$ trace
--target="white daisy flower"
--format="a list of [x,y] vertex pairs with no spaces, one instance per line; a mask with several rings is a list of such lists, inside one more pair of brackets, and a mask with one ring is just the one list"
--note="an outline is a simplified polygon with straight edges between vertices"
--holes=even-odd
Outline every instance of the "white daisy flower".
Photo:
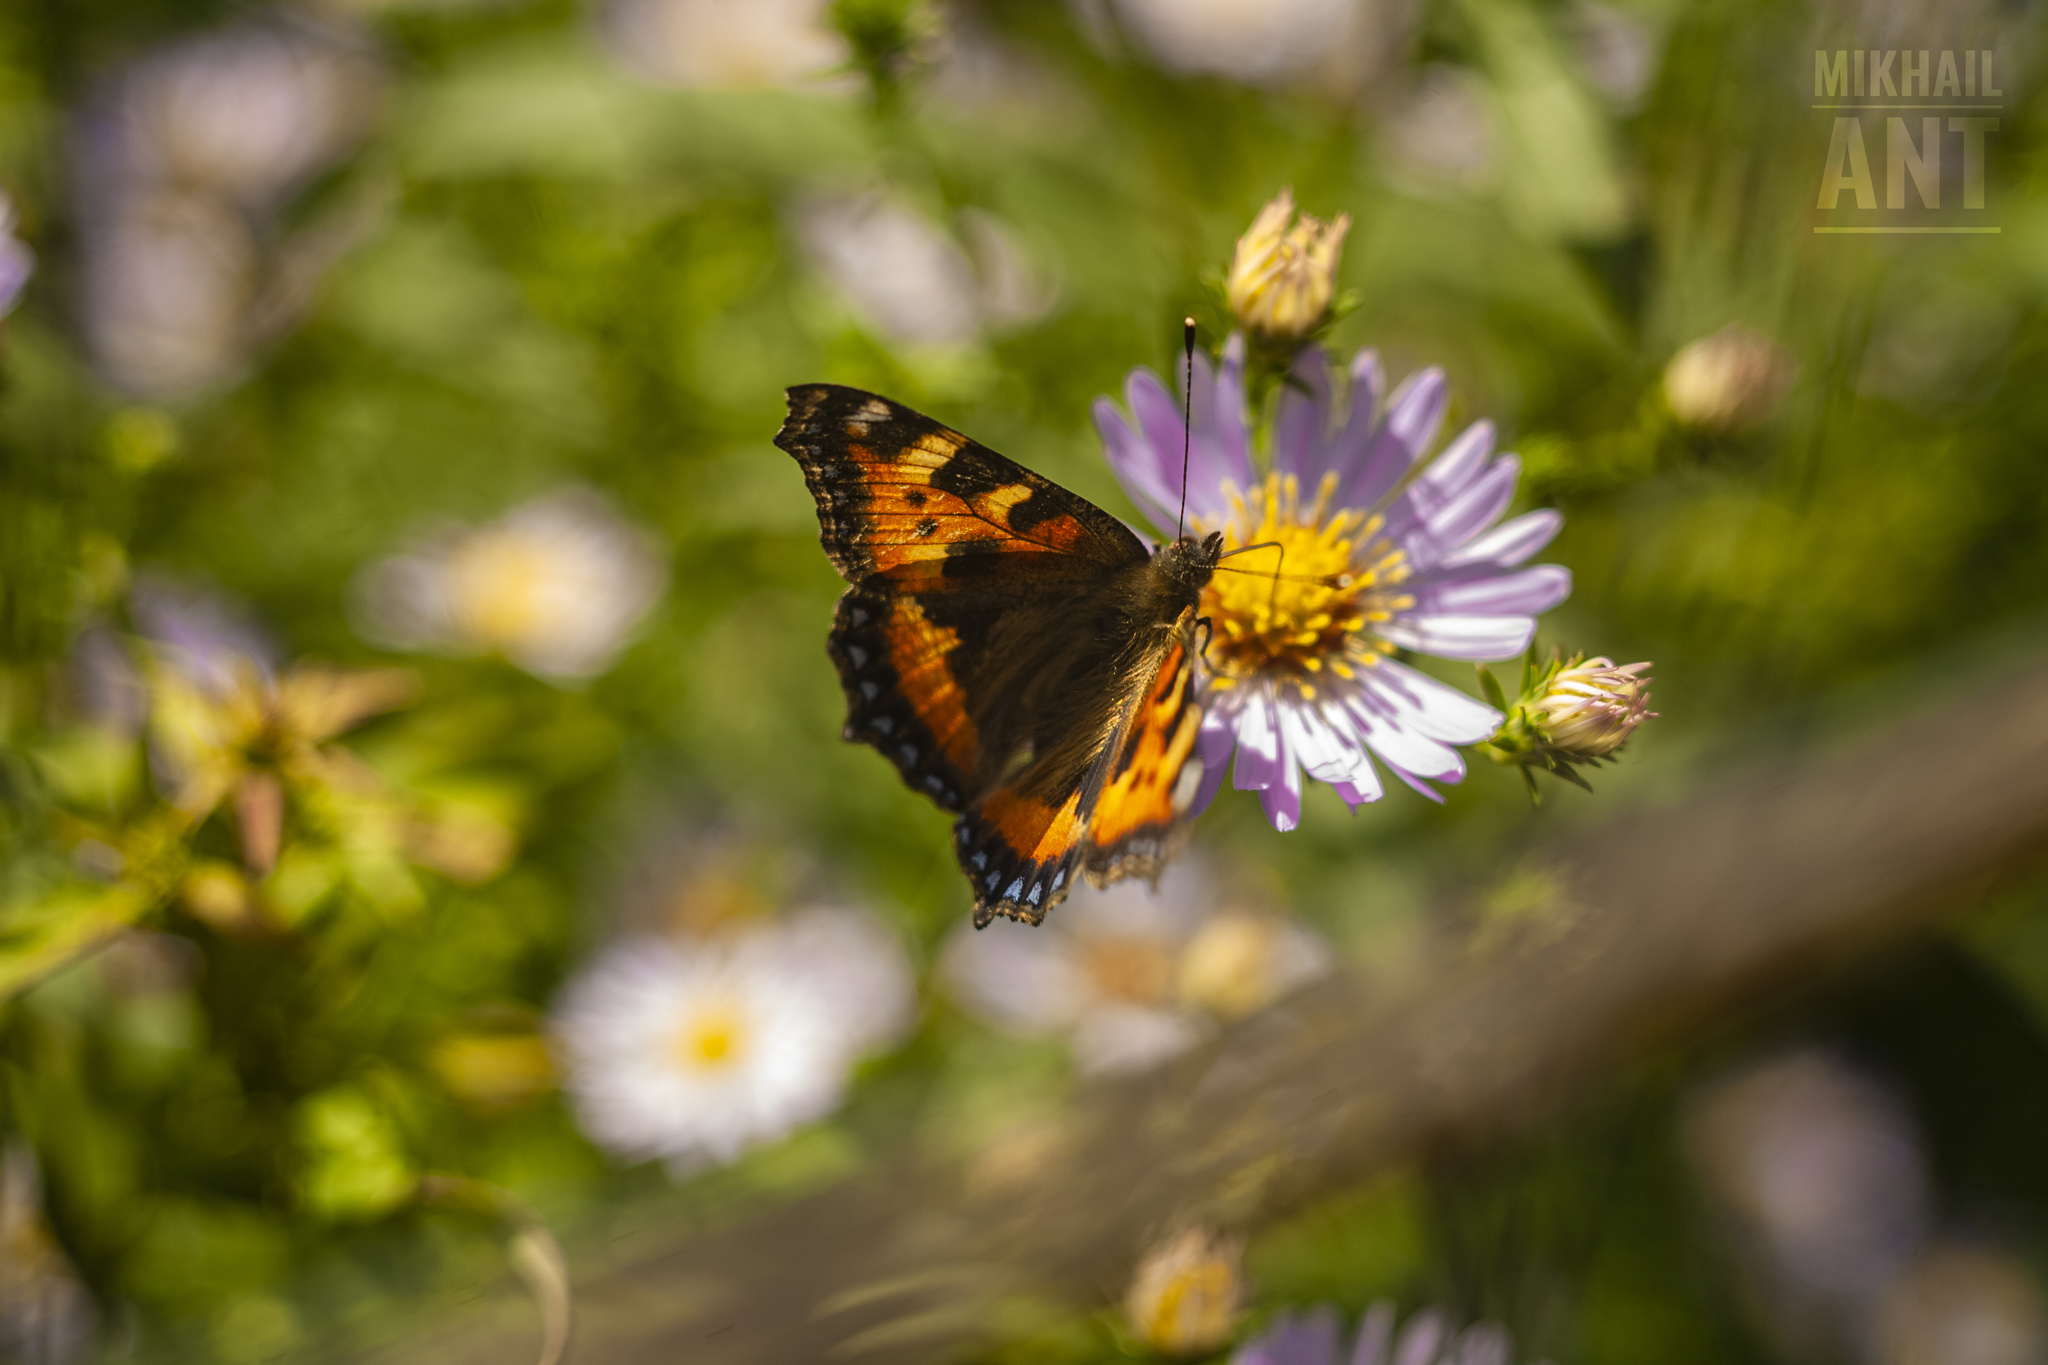
[[446,532],[403,554],[373,564],[358,577],[355,594],[359,630],[368,640],[391,647],[457,653],[500,653],[524,670],[552,681],[582,679],[603,672],[666,586],[664,559],[650,536],[616,517],[604,499],[587,489],[567,488],[527,504],[494,523]]
[[829,22],[827,0],[607,0],[598,18],[601,37],[618,62],[654,81],[687,87],[740,88],[817,85],[850,57],[846,42]]
[[600,954],[569,987],[555,1016],[554,1030],[568,1077],[565,1087],[585,1133],[599,1145],[629,1160],[664,1158],[678,1174],[707,1162],[729,1162],[751,1147],[830,1114],[845,1096],[852,1068],[862,1055],[899,1038],[911,1019],[912,983],[900,949],[883,928],[858,911],[813,910],[727,937],[683,943],[651,936],[621,940]]

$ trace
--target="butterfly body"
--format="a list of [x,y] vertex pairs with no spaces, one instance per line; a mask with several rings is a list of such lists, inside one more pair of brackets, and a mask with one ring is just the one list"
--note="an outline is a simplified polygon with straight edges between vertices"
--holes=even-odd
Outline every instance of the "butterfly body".
[[920,414],[861,390],[811,384],[789,390],[790,416],[775,440],[800,463],[817,505],[824,548],[851,587],[839,603],[828,645],[849,705],[844,738],[873,746],[894,764],[907,784],[955,816],[955,853],[975,892],[977,925],[1001,915],[1036,923],[1065,896],[1078,872],[1097,884],[1156,874],[1175,849],[1202,772],[1193,750],[1201,716],[1194,678],[1197,603],[1221,553],[1221,537],[1184,538],[1153,551],[1121,523],[1086,501]]

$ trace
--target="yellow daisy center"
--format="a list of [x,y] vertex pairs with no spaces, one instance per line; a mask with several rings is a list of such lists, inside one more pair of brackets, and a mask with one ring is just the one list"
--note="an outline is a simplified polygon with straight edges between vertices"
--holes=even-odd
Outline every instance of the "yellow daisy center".
[[543,624],[549,608],[543,592],[559,566],[549,547],[518,531],[495,529],[472,533],[451,555],[448,568],[450,603],[458,624],[476,644],[488,648],[503,648],[517,643]]
[[1403,553],[1381,534],[1382,518],[1357,510],[1329,511],[1337,483],[1335,473],[1324,475],[1313,503],[1303,507],[1296,478],[1275,473],[1247,494],[1225,484],[1232,512],[1222,526],[1226,552],[1246,546],[1262,546],[1223,564],[1202,595],[1201,610],[1214,624],[1206,659],[1219,689],[1263,677],[1304,700],[1313,700],[1323,673],[1349,679],[1393,647],[1371,636],[1371,627],[1414,603],[1398,586],[1409,574]]
[[685,1070],[698,1071],[714,1070],[735,1063],[746,1042],[744,1022],[736,1009],[722,1004],[700,1009],[687,1016],[669,1040],[669,1050],[672,1060]]

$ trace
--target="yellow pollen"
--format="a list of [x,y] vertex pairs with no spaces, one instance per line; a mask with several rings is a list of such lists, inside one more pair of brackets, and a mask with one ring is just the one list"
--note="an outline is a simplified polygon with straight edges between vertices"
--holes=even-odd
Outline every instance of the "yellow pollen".
[[1303,506],[1297,479],[1275,473],[1246,493],[1226,483],[1224,491],[1230,514],[1217,529],[1224,531],[1226,552],[1246,546],[1266,545],[1224,562],[1203,592],[1201,610],[1215,625],[1206,658],[1219,689],[1262,677],[1307,701],[1316,695],[1312,679],[1326,668],[1340,678],[1352,678],[1356,667],[1369,666],[1392,647],[1364,633],[1368,622],[1383,621],[1412,604],[1412,597],[1391,590],[1409,575],[1403,553],[1382,534],[1381,519],[1357,510],[1329,510],[1338,483],[1335,474],[1325,474],[1310,505]]
[[669,1040],[670,1058],[687,1070],[711,1070],[734,1062],[744,1042],[743,1024],[736,1011],[724,1006],[698,1011],[686,1019]]

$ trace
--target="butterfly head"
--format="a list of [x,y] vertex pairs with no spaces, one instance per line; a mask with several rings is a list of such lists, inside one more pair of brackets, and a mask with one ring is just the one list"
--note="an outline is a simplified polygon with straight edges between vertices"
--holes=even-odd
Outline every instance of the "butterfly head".
[[1161,575],[1192,593],[1197,593],[1209,582],[1223,553],[1224,537],[1221,532],[1212,532],[1202,537],[1184,535],[1158,549],[1155,559],[1156,569]]

